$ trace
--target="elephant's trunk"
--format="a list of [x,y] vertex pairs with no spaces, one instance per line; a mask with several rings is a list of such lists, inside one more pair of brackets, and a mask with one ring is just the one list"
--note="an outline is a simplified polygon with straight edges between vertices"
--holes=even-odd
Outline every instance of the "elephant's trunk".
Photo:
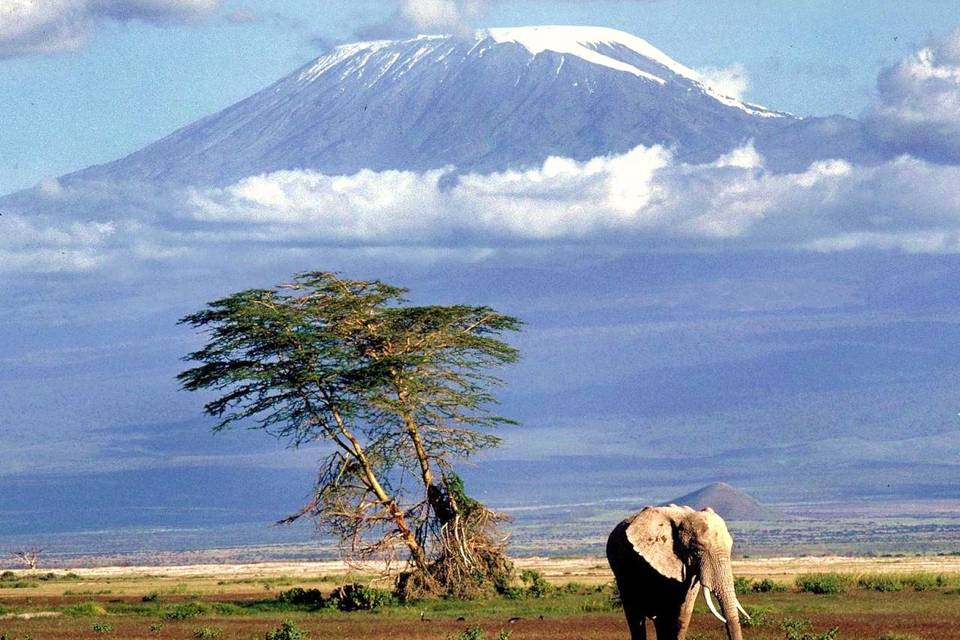
[[717,596],[723,616],[726,620],[726,628],[728,640],[742,640],[742,634],[739,619],[739,604],[735,592],[733,575],[729,556],[719,556],[710,558],[703,558],[707,566],[702,567],[702,584]]

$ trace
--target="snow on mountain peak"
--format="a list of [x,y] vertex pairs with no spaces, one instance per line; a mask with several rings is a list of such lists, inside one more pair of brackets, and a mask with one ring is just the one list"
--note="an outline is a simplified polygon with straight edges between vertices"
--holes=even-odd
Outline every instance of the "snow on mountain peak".
[[774,117],[786,115],[768,110],[758,105],[751,105],[719,92],[709,85],[700,73],[676,61],[644,39],[619,30],[603,27],[579,26],[533,26],[510,28],[496,28],[478,32],[500,43],[509,42],[519,44],[535,55],[544,51],[573,55],[592,63],[627,72],[665,85],[664,79],[603,52],[602,48],[624,47],[645,58],[698,85],[710,96],[725,104],[762,117]]
[[[523,27],[483,29],[475,33],[471,49],[469,37],[466,42],[470,53],[481,55],[492,47],[508,44],[518,45],[534,56],[546,52],[574,56],[592,64],[631,74],[662,86],[667,84],[671,74],[692,83],[708,95],[724,104],[758,116],[771,117],[785,115],[742,102],[715,89],[696,71],[676,61],[642,38],[612,28],[584,26],[529,26]],[[456,36],[423,35],[406,40],[384,40],[354,43],[339,46],[319,58],[298,76],[300,82],[311,82],[337,67],[342,78],[354,73],[372,82],[389,73],[403,73],[422,61],[429,59],[441,61],[463,44],[465,39]]]
[[598,27],[568,26],[537,26],[535,27],[497,28],[479,32],[478,36],[486,36],[498,43],[514,43],[524,47],[533,55],[546,51],[573,55],[592,63],[626,72],[655,81],[659,84],[666,84],[665,79],[595,50],[597,45],[622,45],[666,67],[675,73],[689,77],[693,72],[679,64],[642,39],[614,29]]

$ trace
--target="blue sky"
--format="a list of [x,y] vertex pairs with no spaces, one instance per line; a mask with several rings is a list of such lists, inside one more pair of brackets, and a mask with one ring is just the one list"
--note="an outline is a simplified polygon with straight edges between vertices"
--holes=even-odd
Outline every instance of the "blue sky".
[[[0,0],[0,41],[0,166],[0,194],[28,187],[42,179],[122,156],[200,117],[216,111],[260,89],[338,42],[350,41],[385,23],[398,32],[396,14],[400,3],[383,0],[313,2],[299,3],[263,0],[156,0],[161,4],[184,8],[161,19],[116,11],[108,16],[73,13],[75,42],[48,41],[45,53],[29,53],[12,45],[9,25],[18,19],[8,9],[25,0]],[[801,115],[860,114],[868,103],[880,71],[960,22],[951,2],[799,2],[591,0],[587,1],[487,0],[463,18],[478,27],[535,24],[595,24],[623,29],[647,39],[680,62],[696,68],[742,65],[749,79],[748,100]],[[82,0],[54,0],[51,5],[83,5]]]

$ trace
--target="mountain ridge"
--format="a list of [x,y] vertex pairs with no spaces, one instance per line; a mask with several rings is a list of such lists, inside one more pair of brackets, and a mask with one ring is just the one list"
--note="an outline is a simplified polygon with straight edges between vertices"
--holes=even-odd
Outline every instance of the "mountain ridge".
[[679,63],[640,37],[609,29],[589,27],[524,27],[486,30],[466,39],[455,36],[421,36],[411,39],[347,44],[337,47],[248,98],[186,126],[128,156],[64,176],[64,182],[101,181],[224,186],[249,176],[285,170],[312,170],[331,175],[390,170],[419,171],[452,168],[459,172],[487,173],[538,166],[553,155],[582,161],[626,152],[638,146],[664,146],[688,163],[709,162],[752,140],[774,170],[806,167],[811,161],[857,151],[863,133],[858,122],[843,118],[799,118],[735,100],[709,87],[696,72]]

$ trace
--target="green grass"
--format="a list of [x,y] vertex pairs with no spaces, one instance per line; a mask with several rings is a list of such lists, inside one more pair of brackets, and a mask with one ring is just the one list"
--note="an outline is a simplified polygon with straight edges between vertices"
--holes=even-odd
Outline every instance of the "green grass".
[[63,608],[64,615],[72,617],[89,617],[107,615],[107,609],[103,604],[96,602],[85,602],[68,606]]

